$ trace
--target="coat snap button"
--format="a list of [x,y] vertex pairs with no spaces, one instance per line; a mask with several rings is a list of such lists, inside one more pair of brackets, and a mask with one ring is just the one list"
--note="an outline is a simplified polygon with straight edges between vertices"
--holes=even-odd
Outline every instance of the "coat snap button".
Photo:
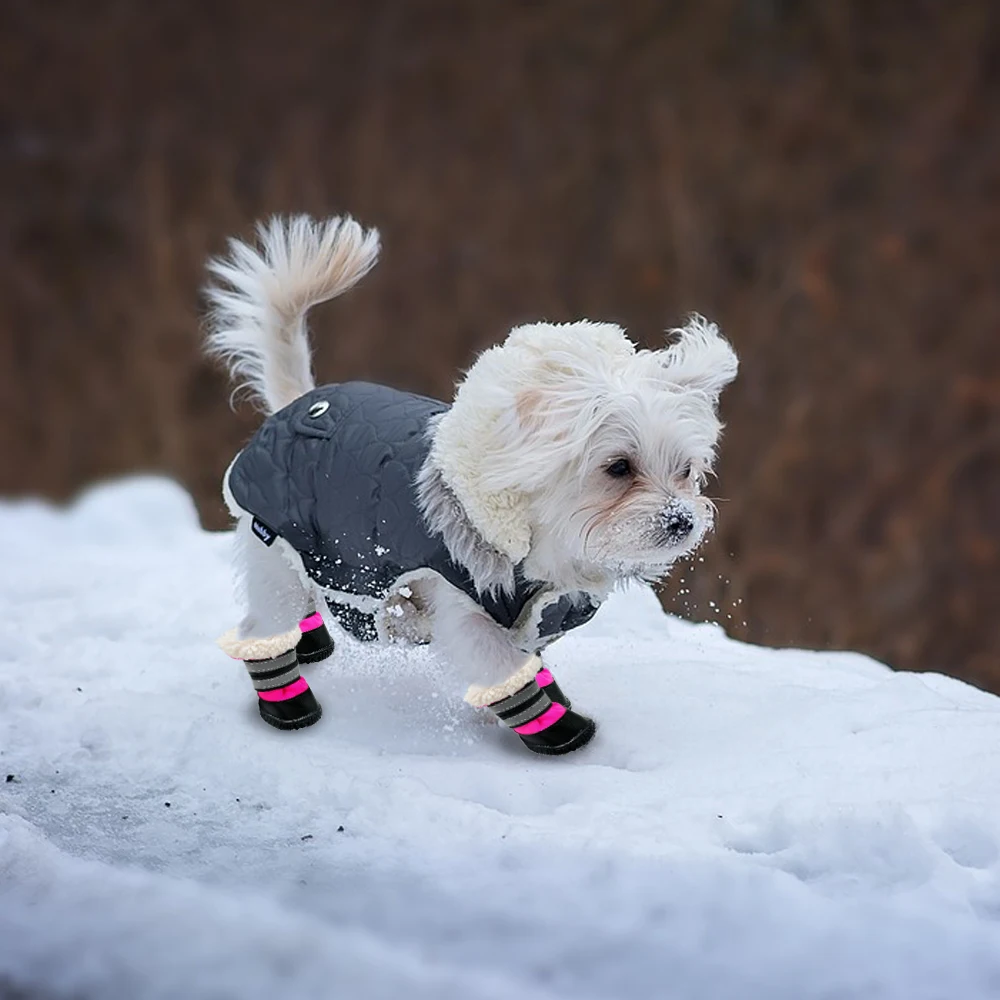
[[313,418],[321,417],[328,410],[330,405],[328,401],[320,401],[311,405],[308,410],[308,415]]

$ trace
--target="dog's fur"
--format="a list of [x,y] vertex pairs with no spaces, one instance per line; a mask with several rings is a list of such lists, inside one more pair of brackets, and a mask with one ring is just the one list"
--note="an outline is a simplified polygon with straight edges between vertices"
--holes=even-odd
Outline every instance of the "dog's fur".
[[[695,315],[661,351],[638,350],[617,325],[583,321],[564,324],[535,323],[513,329],[503,344],[485,350],[458,385],[453,406],[433,423],[431,450],[416,487],[428,528],[441,535],[453,559],[467,569],[481,592],[512,589],[515,565],[530,579],[603,597],[622,580],[662,578],[676,559],[693,551],[713,525],[713,505],[700,492],[712,466],[721,426],[716,412],[719,393],[737,374],[737,356],[714,325]],[[232,240],[228,257],[209,264],[216,281],[208,290],[213,320],[207,346],[270,414],[315,387],[304,317],[312,306],[344,293],[376,263],[379,236],[348,218],[318,222],[301,217],[274,219],[258,228],[259,249]],[[511,692],[534,663],[475,602],[433,574],[410,582],[401,601],[411,623],[430,615],[430,625],[410,625],[416,633],[432,632],[434,641],[470,685],[469,701],[484,705]],[[321,596],[303,572],[299,555],[280,539],[270,549],[253,542],[247,516],[229,499],[237,524],[237,572],[242,582],[247,615],[228,640],[230,654],[241,657],[242,643],[285,638]]]

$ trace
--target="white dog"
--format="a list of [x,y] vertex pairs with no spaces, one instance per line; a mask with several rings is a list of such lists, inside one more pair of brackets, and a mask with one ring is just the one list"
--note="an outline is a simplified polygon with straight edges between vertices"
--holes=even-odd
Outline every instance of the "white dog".
[[309,307],[345,292],[375,264],[379,236],[348,218],[320,221],[274,218],[259,228],[259,249],[233,240],[228,258],[210,262],[212,322],[208,345],[266,408],[268,419],[226,472],[223,491],[236,522],[237,568],[247,614],[220,642],[226,653],[245,662],[256,689],[261,716],[280,729],[300,728],[319,720],[321,709],[297,665],[329,654],[333,646],[317,608],[323,601],[339,624],[361,639],[433,641],[466,686],[469,704],[490,708],[535,753],[562,754],[588,743],[595,723],[575,712],[540,660],[540,651],[561,634],[589,619],[615,585],[631,579],[656,580],[703,539],[713,523],[713,504],[699,493],[712,464],[720,430],[717,397],[737,372],[737,356],[713,325],[695,316],[662,351],[638,350],[619,327],[605,323],[533,324],[513,329],[503,344],[484,351],[459,384],[452,405],[365,382],[315,387],[305,321]]

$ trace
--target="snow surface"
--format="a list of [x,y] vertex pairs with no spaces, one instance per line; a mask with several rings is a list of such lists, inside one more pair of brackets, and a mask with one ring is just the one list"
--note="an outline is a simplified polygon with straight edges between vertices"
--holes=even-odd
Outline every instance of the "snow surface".
[[67,512],[35,502],[0,505],[0,996],[105,1000],[159,998],[713,998],[888,998],[962,1000],[1000,996],[1000,700],[942,676],[895,673],[860,655],[765,650],[730,641],[715,625],[692,625],[664,615],[648,589],[615,596],[593,621],[552,648],[548,660],[567,694],[602,723],[593,745],[565,759],[536,758],[463,704],[425,649],[372,649],[341,638],[335,657],[306,670],[326,710],[321,725],[296,734],[270,730],[257,718],[249,682],[211,643],[236,620],[228,569],[228,535],[201,532],[187,494],[162,480],[142,479],[95,488]]

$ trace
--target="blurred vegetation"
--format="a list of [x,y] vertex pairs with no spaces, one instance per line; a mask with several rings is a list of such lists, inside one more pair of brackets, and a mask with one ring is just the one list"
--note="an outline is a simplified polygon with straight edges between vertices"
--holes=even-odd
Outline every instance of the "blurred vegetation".
[[693,309],[719,321],[742,355],[742,375],[723,401],[728,427],[720,469],[720,529],[697,562],[679,571],[664,597],[670,609],[712,619],[757,642],[865,649],[898,667],[941,670],[1000,691],[1000,7],[992,2],[744,0],[509,3],[211,0],[153,3],[5,0],[0,18],[0,492],[68,498],[88,481],[138,470],[163,470],[192,489],[208,527],[224,525],[218,478],[257,418],[228,410],[226,382],[199,358],[199,295],[204,259],[268,212],[350,213],[383,230],[383,263],[348,297],[318,311],[313,325],[321,380],[368,378],[447,397],[456,372],[518,321],[587,317],[619,321],[648,345]]

